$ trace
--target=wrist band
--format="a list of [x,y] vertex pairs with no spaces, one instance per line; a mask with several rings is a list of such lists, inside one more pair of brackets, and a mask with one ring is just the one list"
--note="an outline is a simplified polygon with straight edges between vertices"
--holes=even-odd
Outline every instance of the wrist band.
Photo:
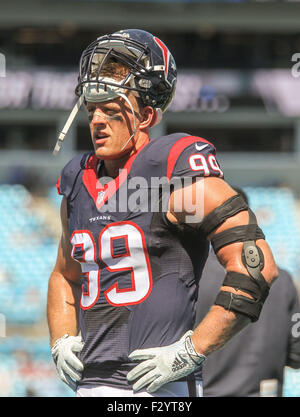
[[195,349],[192,341],[190,336],[188,336],[185,340],[185,347],[187,352],[193,361],[198,365],[200,365],[206,358],[206,356],[201,354],[197,353]]

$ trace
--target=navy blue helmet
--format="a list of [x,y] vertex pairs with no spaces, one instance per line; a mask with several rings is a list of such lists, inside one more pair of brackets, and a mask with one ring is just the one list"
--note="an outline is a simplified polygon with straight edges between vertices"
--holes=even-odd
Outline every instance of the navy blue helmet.
[[[86,89],[88,85],[93,86],[97,85],[104,90],[109,86],[108,89],[120,88],[130,90],[139,96],[144,106],[148,105],[159,111],[164,112],[172,100],[175,91],[177,74],[175,60],[166,45],[158,38],[143,30],[133,29],[126,29],[107,35],[102,36],[98,38],[87,47],[82,54],[80,61],[80,70],[78,80],[78,84],[75,91],[78,96],[87,95]],[[104,77],[101,74],[102,67],[109,61],[119,62],[125,64],[130,71],[120,83],[111,78]]]

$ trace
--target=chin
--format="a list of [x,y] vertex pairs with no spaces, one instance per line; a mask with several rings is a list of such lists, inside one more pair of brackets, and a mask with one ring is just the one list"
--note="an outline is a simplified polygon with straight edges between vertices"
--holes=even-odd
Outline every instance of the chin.
[[104,160],[110,160],[119,159],[125,154],[119,151],[114,151],[100,148],[96,148],[95,151],[97,158]]

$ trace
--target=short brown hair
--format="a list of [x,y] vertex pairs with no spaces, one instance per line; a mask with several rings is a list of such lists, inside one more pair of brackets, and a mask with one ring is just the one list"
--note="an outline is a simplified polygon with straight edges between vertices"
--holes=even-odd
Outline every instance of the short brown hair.
[[[114,79],[117,81],[123,80],[128,74],[130,70],[128,66],[127,65],[115,60],[112,58],[106,61],[101,69],[101,71],[99,75],[104,77],[106,76]],[[140,111],[144,106],[140,97],[135,95],[134,95],[138,105]],[[94,65],[94,69],[93,70],[91,74],[92,77],[97,75],[97,70],[95,67],[99,65],[100,64],[95,63]]]
[[[99,75],[102,76],[108,76],[115,79],[119,81],[123,79],[128,75],[129,71],[129,67],[122,63],[114,60],[113,59],[109,59],[104,64]],[[93,67],[94,67],[91,74],[92,77],[97,75],[97,68],[99,64],[94,62]]]

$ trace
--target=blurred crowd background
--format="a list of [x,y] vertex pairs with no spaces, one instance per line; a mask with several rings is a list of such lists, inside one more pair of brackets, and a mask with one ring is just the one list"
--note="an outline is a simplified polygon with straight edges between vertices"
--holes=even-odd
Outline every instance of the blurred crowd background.
[[[202,136],[215,144],[219,161],[229,183],[245,190],[279,265],[291,273],[298,289],[300,285],[300,67],[300,38],[299,23],[300,1],[266,1],[136,0],[62,0],[12,0],[8,2],[0,0],[0,293],[0,396],[72,396],[73,392],[58,379],[50,354],[46,316],[46,298],[48,278],[55,261],[58,240],[60,233],[59,210],[60,198],[56,192],[55,184],[62,168],[76,153],[91,149],[86,113],[82,110],[72,127],[58,157],[51,155],[59,132],[75,101],[74,90],[81,51],[98,36],[127,28],[145,29],[155,34],[166,43],[174,56],[178,67],[178,86],[174,101],[161,123],[152,130],[151,137],[179,131]],[[284,396],[300,396],[300,373],[287,367],[285,374]]]

